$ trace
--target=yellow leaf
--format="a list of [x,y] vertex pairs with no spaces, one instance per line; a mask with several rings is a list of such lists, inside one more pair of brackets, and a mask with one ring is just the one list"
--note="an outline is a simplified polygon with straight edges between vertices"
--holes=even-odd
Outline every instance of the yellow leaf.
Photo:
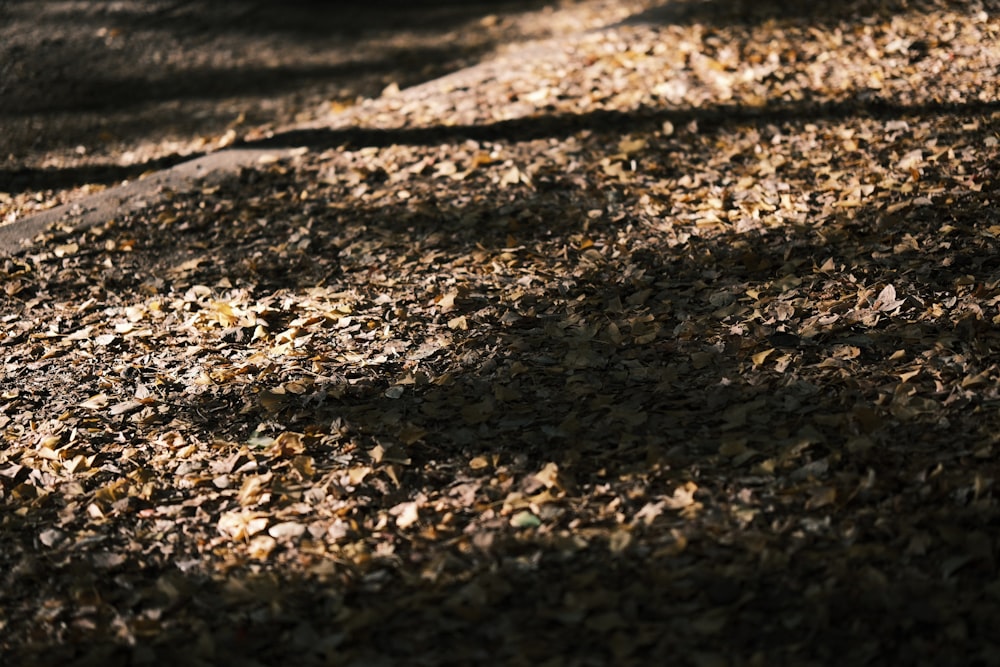
[[558,465],[552,462],[548,462],[538,473],[534,475],[535,479],[544,485],[548,489],[560,486],[558,475]]
[[61,443],[62,439],[61,435],[50,434],[42,436],[37,445],[39,449],[53,450]]
[[195,443],[191,443],[181,448],[176,451],[174,455],[178,458],[188,458],[197,451],[197,446]]
[[298,455],[292,461],[292,466],[304,479],[308,480],[313,478],[316,474],[315,463],[313,457],[305,455]]
[[56,247],[54,251],[55,255],[60,258],[78,253],[79,245],[75,243],[68,243]]
[[471,469],[475,470],[479,470],[487,467],[490,465],[488,460],[482,456],[477,456],[470,460],[469,465]]
[[237,501],[244,506],[253,504],[259,501],[264,494],[267,482],[269,481],[269,477],[257,475],[245,479],[237,495]]
[[451,310],[455,307],[455,300],[459,295],[457,291],[453,291],[446,294],[442,295],[437,303],[437,305],[441,312],[447,312]]
[[632,154],[642,150],[648,145],[646,139],[640,138],[635,139],[625,138],[620,141],[618,147],[620,152],[626,154]]
[[69,459],[66,460],[63,465],[68,472],[73,473],[86,470],[89,466],[88,458],[79,454]]
[[351,486],[355,486],[361,483],[367,475],[371,473],[372,469],[367,466],[354,466],[348,470],[348,481]]
[[404,447],[396,443],[392,443],[385,447],[381,445],[377,445],[369,452],[373,460],[377,463],[396,463],[404,465],[409,465],[411,460]]
[[267,560],[271,553],[277,545],[277,540],[269,535],[257,535],[251,540],[247,546],[247,553],[249,557],[255,560],[262,561]]
[[757,353],[752,356],[752,361],[754,366],[759,366],[764,363],[767,357],[775,351],[774,347]]
[[683,509],[695,504],[694,495],[698,488],[695,483],[689,481],[676,488],[671,498],[664,499],[667,508],[674,509]]
[[80,407],[97,410],[106,407],[109,401],[109,399],[107,395],[102,392],[91,397],[85,401],[79,404]]
[[278,435],[265,449],[264,453],[274,458],[281,457],[289,457],[303,453],[306,449],[302,434],[287,431]]

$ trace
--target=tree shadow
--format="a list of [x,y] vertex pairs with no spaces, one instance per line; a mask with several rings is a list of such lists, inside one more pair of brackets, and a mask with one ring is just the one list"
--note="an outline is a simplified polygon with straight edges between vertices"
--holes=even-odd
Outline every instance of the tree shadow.
[[[946,601],[973,603],[977,595],[955,592],[951,584],[935,580],[860,589],[854,585],[832,586],[818,597],[806,579],[791,579],[768,565],[742,580],[706,572],[693,577],[688,559],[657,556],[644,559],[607,553],[601,546],[573,557],[552,549],[531,563],[504,556],[463,580],[418,588],[393,575],[377,583],[346,588],[321,577],[303,578],[296,574],[235,576],[225,581],[189,579],[168,572],[159,576],[162,587],[175,589],[174,604],[199,606],[204,617],[173,625],[155,639],[144,638],[136,644],[82,644],[75,652],[62,646],[23,656],[23,665],[45,665],[54,657],[75,665],[101,659],[103,664],[124,665],[151,659],[169,663],[235,665],[323,664],[523,664],[563,659],[576,664],[640,664],[644,661],[667,659],[684,666],[722,659],[740,664],[758,657],[789,664],[807,660],[831,664],[841,660],[917,662],[929,653],[948,665],[957,652],[979,655],[974,638],[945,641],[937,628],[957,621],[987,634],[991,622],[962,612],[952,616]],[[744,557],[738,547],[713,555],[720,570]],[[849,568],[857,563],[830,555],[824,565]],[[593,571],[591,558],[601,561],[600,573]],[[242,602],[241,611],[233,613],[232,601]],[[897,629],[899,634],[882,635],[884,629]],[[181,613],[167,613],[165,624]]]
[[[946,319],[897,323],[887,311],[865,324],[842,317],[807,330],[811,315],[838,314],[794,302],[795,289],[823,291],[831,302],[863,287],[874,288],[866,301],[852,293],[851,308],[868,309],[884,284],[910,285],[918,299],[955,285],[940,259],[992,286],[1000,280],[996,241],[976,233],[974,216],[996,192],[958,193],[949,209],[912,209],[888,227],[879,209],[862,205],[821,226],[789,226],[770,234],[729,232],[624,253],[628,261],[589,256],[573,236],[613,237],[617,226],[644,224],[639,215],[617,220],[569,216],[511,227],[537,196],[523,187],[495,197],[490,212],[463,209],[461,195],[413,215],[406,203],[332,210],[287,196],[303,189],[292,175],[256,182],[252,171],[222,185],[211,201],[211,216],[138,247],[103,287],[120,295],[137,290],[132,273],[170,294],[225,277],[235,285],[301,300],[314,289],[368,288],[371,300],[394,289],[378,276],[399,255],[440,252],[518,267],[508,237],[540,253],[571,252],[579,263],[525,304],[507,298],[517,285],[472,272],[447,317],[478,319],[471,335],[420,359],[428,375],[446,379],[387,393],[404,373],[403,360],[357,370],[343,390],[320,384],[274,411],[258,404],[257,388],[244,385],[230,395],[183,393],[168,416],[199,424],[206,433],[244,439],[261,422],[278,429],[344,433],[338,444],[311,452],[328,494],[357,502],[348,539],[368,543],[368,558],[353,560],[287,540],[276,549],[299,563],[259,574],[252,558],[213,574],[217,555],[184,573],[175,563],[206,557],[198,549],[117,563],[105,555],[125,546],[125,537],[110,535],[106,546],[82,552],[102,565],[82,574],[102,602],[84,611],[61,647],[39,647],[38,660],[106,657],[117,662],[192,658],[223,665],[250,657],[260,663],[425,664],[566,660],[604,664],[674,658],[685,664],[819,661],[869,663],[976,655],[997,618],[990,592],[982,590],[996,575],[994,547],[983,531],[998,521],[995,506],[977,500],[972,477],[994,478],[996,464],[973,453],[989,437],[989,421],[955,435],[955,426],[997,400],[990,393],[946,397],[916,380],[916,397],[944,404],[949,424],[897,391],[900,381],[871,375],[870,367],[907,372],[884,363],[903,348],[911,359],[941,346],[952,351],[933,372],[945,374],[958,355],[990,364],[997,338],[980,318],[951,328]],[[349,446],[366,450],[400,445],[400,424],[426,434],[406,446],[408,463],[376,463],[369,479],[351,486],[325,477]],[[470,530],[456,530],[431,508],[411,530],[395,528],[390,510],[422,493],[434,498],[470,497],[457,511]],[[275,238],[291,238],[309,216],[319,243],[262,261],[216,268],[238,237],[249,256]],[[775,308],[783,298],[794,314],[735,333],[739,310],[698,321],[707,328],[691,330],[685,313],[706,313],[704,293],[726,296],[711,307]],[[566,477],[549,491],[557,498],[523,506],[542,519],[536,527],[511,527],[510,493],[538,494],[543,486],[531,474],[551,463]],[[582,191],[570,181],[538,182],[551,199],[608,207],[610,189],[628,198],[628,185],[607,183],[603,192]],[[930,240],[939,235],[939,214],[959,232],[951,247],[920,250],[904,244],[906,233]],[[743,117],[740,127],[818,122],[809,114]],[[662,329],[649,340],[625,320],[655,313]],[[848,270],[858,283],[826,285],[826,261]],[[603,497],[609,511],[573,518],[584,497]],[[169,268],[198,255],[211,258],[179,282]],[[11,570],[21,591],[26,577],[44,588],[50,569]],[[123,622],[120,642],[93,643],[88,628],[103,630]],[[748,460],[719,453],[747,431]],[[267,233],[259,225],[263,189],[273,189]],[[369,257],[362,241],[376,235],[390,254]],[[158,610],[136,627],[127,626],[135,608]],[[621,126],[612,123],[595,129],[613,146]],[[335,253],[341,261],[332,275],[315,260]],[[786,368],[754,357],[773,347]],[[489,185],[471,180],[455,186],[460,195]],[[617,318],[622,341],[607,338],[607,323]],[[819,503],[816,489],[836,489],[834,502]],[[499,461],[472,469],[469,461],[497,454]],[[688,481],[696,486],[687,500],[675,495]],[[278,474],[288,462],[261,460]],[[751,466],[773,458],[772,474]],[[463,409],[492,398],[479,412]]]
[[144,11],[118,14],[123,25],[130,29],[167,28],[174,30],[214,33],[229,31],[248,34],[263,33],[288,33],[296,38],[328,43],[332,35],[355,36],[359,33],[394,31],[415,29],[432,33],[461,26],[491,13],[511,13],[541,8],[537,0],[476,0],[472,2],[455,3],[444,0],[382,0],[361,4],[347,0],[293,0],[289,2],[270,0],[239,0],[222,6],[204,7],[198,2],[179,0],[152,14]]
[[822,0],[815,2],[800,2],[793,0],[674,0],[639,13],[625,20],[622,25],[674,25],[699,24],[714,28],[738,25],[805,23],[816,26],[829,26],[844,22],[857,23],[859,16],[863,20],[887,20],[900,14],[930,10],[936,6],[933,2],[920,0],[913,2],[906,0],[849,0],[845,2]]
[[[0,112],[0,118],[29,115],[112,110],[118,112],[132,107],[168,101],[207,100],[238,96],[249,92],[262,96],[283,94],[302,87],[358,78],[363,75],[378,78],[385,74],[397,74],[406,63],[419,62],[422,70],[410,73],[410,79],[403,78],[399,85],[405,86],[422,81],[423,69],[447,71],[447,66],[453,62],[454,53],[446,48],[395,49],[386,47],[379,59],[347,62],[328,65],[310,65],[291,67],[251,67],[240,69],[188,69],[181,75],[162,78],[155,76],[105,78],[100,75],[76,77],[71,85],[73,93],[70,97],[15,101]],[[477,56],[480,52],[465,54],[470,58]]]
[[[18,62],[48,62],[30,47],[14,45],[6,77],[9,101],[0,112],[8,117],[7,145],[0,153],[86,145],[100,153],[103,145],[173,135],[222,133],[243,110],[246,124],[268,122],[268,114],[259,111],[271,97],[297,91],[318,101],[359,95],[376,97],[391,78],[403,88],[474,63],[496,44],[485,37],[456,55],[451,48],[426,41],[492,12],[507,15],[540,7],[539,2],[488,2],[456,4],[435,1],[418,3],[377,3],[371,6],[302,2],[287,6],[269,2],[241,2],[219,7],[187,2],[167,3],[153,11],[119,11],[45,14],[57,26],[72,22],[92,31],[118,29],[125,37],[106,37],[111,42],[148,29],[195,40],[194,49],[207,49],[210,63],[234,45],[211,40],[236,35],[261,40],[257,50],[280,49],[311,43],[312,56],[295,55],[290,63],[239,66],[151,65],[150,76],[137,76],[112,60],[69,75],[74,65],[108,58],[100,48],[72,41],[44,45],[60,61],[30,75],[17,76]],[[885,16],[903,10],[893,2],[829,3],[748,3],[725,0],[671,2],[633,17],[626,22],[671,24],[695,21],[719,26],[788,17],[823,25],[872,13]],[[540,117],[482,127],[378,132],[352,131],[289,133],[268,141],[268,145],[338,146],[357,143],[416,142],[462,133],[474,138],[525,132],[529,138],[557,127],[571,128],[626,119],[611,114],[584,114],[580,119]],[[5,168],[0,175],[16,191],[118,181],[201,154],[195,153],[128,165],[96,165],[53,169],[18,165]],[[363,45],[365,37],[384,34],[386,44],[374,49],[366,46],[346,60],[317,64],[314,54],[349,44]],[[738,119],[755,113],[736,104],[707,113],[665,112],[660,117],[681,119],[699,117],[710,121],[713,113]],[[396,34],[419,34],[418,46],[398,47]],[[837,104],[818,108],[819,113],[837,114]],[[64,93],[57,97],[41,93],[56,86]],[[848,114],[856,111],[849,102],[841,107]],[[243,102],[221,104],[221,100],[238,98]],[[641,115],[655,121],[656,110]],[[783,111],[767,110],[779,119]],[[19,80],[30,88],[19,90]],[[803,109],[789,108],[792,116]],[[47,82],[53,76],[67,80]]]
[[[778,124],[793,121],[807,116],[830,121],[854,117],[893,119],[965,114],[991,114],[1000,108],[1000,102],[937,102],[910,104],[874,98],[829,102],[774,103],[763,107],[749,107],[739,104],[683,109],[656,107],[644,107],[630,111],[598,110],[577,114],[542,114],[484,124],[391,128],[315,128],[280,132],[264,139],[237,142],[236,146],[254,148],[306,148],[316,151],[335,149],[380,148],[396,145],[428,146],[465,140],[485,142],[498,141],[527,141],[544,138],[561,139],[586,131],[599,131],[627,127],[640,131],[652,130],[668,121],[678,128],[694,122],[702,133],[748,124],[767,123]],[[10,191],[19,192],[28,189],[64,187],[82,183],[109,183],[138,176],[153,169],[167,168],[193,157],[189,155],[167,157],[127,166],[98,165],[69,168],[37,169],[26,168],[0,169],[0,179],[10,184]]]
[[691,108],[665,108],[661,106],[649,106],[627,111],[601,109],[583,113],[541,114],[483,124],[380,129],[358,128],[331,129],[317,128],[280,132],[270,137],[240,144],[256,148],[281,148],[304,147],[317,150],[405,145],[425,146],[469,140],[478,141],[527,141],[544,138],[562,139],[584,131],[603,131],[628,127],[640,131],[651,131],[668,121],[677,128],[695,121],[699,132],[711,132],[747,124],[786,123],[807,117],[832,121],[855,117],[865,117],[891,119],[964,114],[989,114],[1000,108],[1000,102],[934,102],[911,104],[873,98],[826,102],[777,102],[763,106],[748,106],[737,103]]
[[[630,197],[628,184],[606,182],[591,192],[555,175],[538,175],[535,185],[556,203],[582,202],[603,216],[561,215],[518,222],[537,196],[519,186],[494,199],[488,212],[470,209],[459,195],[414,213],[408,203],[330,210],[339,192],[311,204],[292,174],[275,183],[250,170],[208,195],[195,195],[175,226],[146,239],[89,277],[98,290],[142,302],[152,289],[170,295],[224,278],[261,296],[283,294],[292,304],[312,291],[355,285],[372,300],[393,290],[381,277],[398,254],[447,252],[492,266],[518,261],[508,242],[571,256],[579,263],[527,303],[508,297],[517,283],[490,283],[489,273],[469,274],[445,319],[468,317],[475,332],[420,359],[429,377],[448,379],[399,387],[405,355],[382,365],[351,370],[346,386],[323,380],[272,410],[261,404],[259,385],[236,385],[229,393],[190,392],[175,378],[162,419],[195,424],[206,435],[245,440],[259,427],[342,434],[342,440],[311,452],[327,494],[358,503],[345,534],[370,549],[362,560],[307,548],[306,540],[281,542],[275,554],[290,557],[264,574],[242,544],[176,544],[172,552],[130,553],[129,536],[108,531],[54,553],[32,540],[61,508],[53,498],[30,505],[14,492],[35,473],[18,469],[0,483],[19,510],[5,517],[5,591],[44,590],[51,606],[40,612],[21,599],[3,605],[6,651],[20,664],[180,661],[326,664],[536,662],[559,658],[586,664],[672,659],[692,664],[783,662],[957,662],[954,656],[988,657],[995,622],[995,508],[989,495],[997,464],[982,445],[992,443],[996,336],[985,316],[899,322],[875,308],[867,325],[835,309],[871,309],[880,288],[895,283],[908,308],[930,307],[966,272],[988,292],[1000,281],[996,238],[982,213],[997,194],[992,181],[980,193],[952,192],[949,206],[905,208],[894,219],[863,203],[821,226],[791,226],[770,234],[721,233],[709,238],[672,239],[635,214],[612,220],[612,199]],[[327,131],[278,135],[267,146],[351,147],[517,141],[603,132],[610,147],[623,133],[697,121],[699,133],[840,120],[857,115],[886,118],[988,114],[997,106],[847,102],[762,109],[643,110],[516,120],[484,127]],[[409,463],[376,462],[367,481],[341,483],[345,450],[400,446],[403,424],[426,435],[405,446]],[[458,511],[470,531],[458,531],[430,508],[414,527],[397,529],[390,511],[420,494],[456,498],[473,491]],[[619,263],[586,252],[581,234],[614,239],[614,228],[631,224],[664,241]],[[513,527],[510,493],[539,494],[538,472],[554,462],[565,477],[546,498],[524,504],[541,525]],[[720,313],[693,331],[684,313],[707,313],[702,293],[718,296],[718,307],[761,308],[759,329],[733,330],[742,315]],[[907,359],[942,350],[938,360],[909,381],[873,368],[910,375],[910,366],[884,364],[901,350]],[[31,647],[21,630],[42,622],[60,625],[63,644]],[[114,508],[143,540],[155,523],[138,516],[160,502]],[[601,494],[607,511],[572,522],[581,499]],[[795,302],[794,289],[824,291],[830,309]],[[64,299],[87,286],[67,281],[37,299]],[[952,386],[959,371],[970,378],[966,390],[941,396],[933,380]],[[245,343],[253,333],[236,327],[218,332],[227,346]],[[945,235],[942,222],[956,230],[948,248],[915,245]],[[289,474],[289,462],[260,458],[261,471]],[[176,522],[199,512],[196,490],[170,503],[192,502]],[[649,340],[637,330],[647,314],[663,327]],[[308,224],[318,240],[296,250],[292,240]],[[382,236],[386,255],[367,253],[362,240]],[[53,590],[56,573],[73,575],[73,590]],[[292,314],[273,314],[273,331],[291,326]],[[461,196],[489,184],[474,179],[457,187]],[[366,173],[359,184],[376,187],[385,174]],[[245,555],[214,572],[228,550]],[[333,270],[316,260],[337,254],[343,259]],[[688,481],[696,486],[688,500],[676,495]],[[826,280],[829,273],[852,274],[853,282]],[[682,145],[696,136],[681,130],[673,140]],[[182,279],[176,268],[201,257]],[[389,308],[371,321],[394,322]],[[620,321],[618,343],[606,325]]]
[[[164,140],[223,132],[242,112],[246,123],[291,122],[290,110],[275,107],[275,96],[297,95],[300,112],[332,100],[343,101],[376,96],[392,81],[404,87],[466,67],[496,47],[496,32],[478,28],[477,20],[493,12],[503,17],[542,7],[543,2],[444,3],[432,2],[374,4],[238,2],[220,6],[186,2],[162,2],[141,8],[82,3],[73,7],[45,2],[32,11],[19,4],[8,6],[10,39],[0,49],[0,91],[5,99],[1,113],[5,130],[0,141],[0,154],[16,156],[83,145],[96,154],[115,142],[128,146],[140,140]],[[446,48],[438,42],[446,38],[452,41]],[[456,36],[456,29],[471,26]]]

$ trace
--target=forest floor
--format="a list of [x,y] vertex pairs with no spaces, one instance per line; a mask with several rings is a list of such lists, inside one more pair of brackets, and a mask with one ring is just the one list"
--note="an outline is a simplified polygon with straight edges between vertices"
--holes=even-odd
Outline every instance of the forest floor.
[[[464,17],[455,35],[512,28],[475,55],[475,66],[412,88],[386,82],[347,105],[321,86],[299,113],[294,102],[228,137],[150,140],[134,160],[110,140],[103,151],[37,143],[7,163],[21,184],[5,197],[11,221],[158,165],[227,144],[294,150],[209,184],[160,192],[146,207],[79,231],[55,228],[1,258],[0,653],[8,664],[618,665],[1000,664],[1000,507],[1000,210],[999,3],[932,0],[801,3],[676,0],[672,2],[568,3],[557,11]],[[541,35],[538,18],[561,16]]]
[[1,0],[0,5],[0,201],[0,225],[223,147],[324,118],[388,89],[405,88],[469,66],[525,42],[578,32],[630,14],[648,3],[601,1],[549,3],[538,0],[496,0],[466,4],[439,0],[378,0],[371,4],[318,2],[314,0],[239,0],[226,4],[173,0],[62,3]]

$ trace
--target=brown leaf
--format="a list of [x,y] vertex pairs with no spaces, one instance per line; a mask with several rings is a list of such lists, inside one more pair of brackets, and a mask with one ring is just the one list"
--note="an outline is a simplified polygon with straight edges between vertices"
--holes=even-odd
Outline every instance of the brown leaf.
[[303,435],[295,432],[286,431],[281,433],[264,449],[264,453],[272,458],[287,457],[292,457],[304,453],[306,450],[305,441]]

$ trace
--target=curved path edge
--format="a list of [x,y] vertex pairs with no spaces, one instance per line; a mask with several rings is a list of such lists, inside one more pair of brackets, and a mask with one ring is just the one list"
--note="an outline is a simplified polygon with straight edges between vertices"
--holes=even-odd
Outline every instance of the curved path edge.
[[189,188],[197,183],[206,183],[238,172],[242,168],[264,161],[284,158],[296,153],[292,148],[272,149],[242,147],[226,149],[180,163],[168,169],[155,172],[141,179],[118,185],[42,212],[21,218],[7,225],[0,226],[0,255],[19,254],[31,248],[40,234],[56,232],[72,233],[142,209],[161,198],[166,191]]

